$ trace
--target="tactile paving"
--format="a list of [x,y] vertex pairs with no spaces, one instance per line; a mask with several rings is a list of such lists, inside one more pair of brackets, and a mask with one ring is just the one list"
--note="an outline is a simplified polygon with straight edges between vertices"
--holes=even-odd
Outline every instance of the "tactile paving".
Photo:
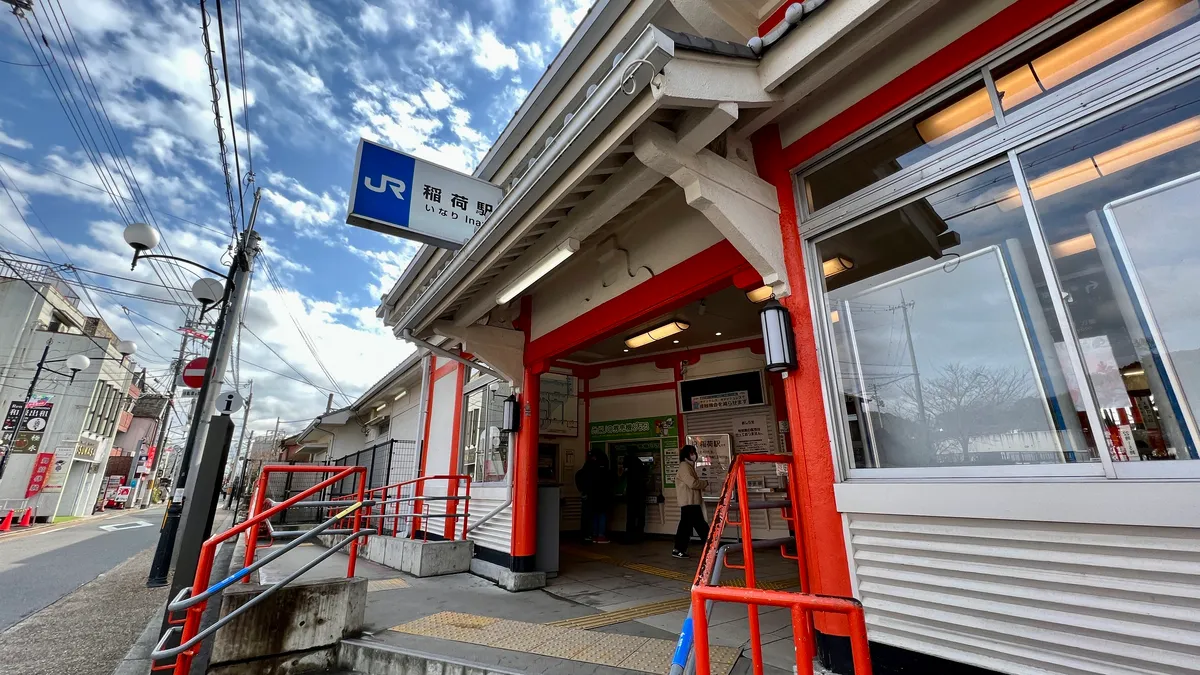
[[394,579],[369,580],[367,586],[367,593],[379,591],[401,589],[410,587],[409,583],[402,578],[392,578]]

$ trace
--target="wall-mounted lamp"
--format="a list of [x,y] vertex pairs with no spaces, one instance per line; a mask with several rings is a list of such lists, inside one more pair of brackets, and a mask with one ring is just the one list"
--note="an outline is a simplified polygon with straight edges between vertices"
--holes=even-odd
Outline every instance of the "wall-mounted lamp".
[[773,296],[774,292],[773,288],[768,285],[764,285],[746,292],[746,296],[749,301],[755,303],[763,302]]
[[407,395],[408,392],[406,388],[395,395],[393,399],[394,401],[398,401]]
[[760,311],[760,316],[767,370],[771,372],[784,372],[797,369],[795,339],[788,310],[776,300],[772,299],[767,302]]
[[511,394],[504,399],[501,424],[501,430],[506,433],[513,433],[519,431],[520,422],[519,403],[515,394]]
[[681,332],[689,328],[690,324],[685,321],[674,320],[651,329],[645,332],[630,337],[625,340],[625,345],[630,348],[637,348],[671,336]]

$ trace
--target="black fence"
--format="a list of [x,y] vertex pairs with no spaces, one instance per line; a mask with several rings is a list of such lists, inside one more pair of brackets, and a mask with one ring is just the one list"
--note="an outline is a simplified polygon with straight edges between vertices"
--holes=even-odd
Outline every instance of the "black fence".
[[[361,466],[366,468],[367,484],[366,489],[372,489],[416,478],[416,440],[390,440],[375,445],[358,452],[330,461],[331,466]],[[354,491],[356,482],[352,479],[345,479],[334,486],[332,493],[336,495],[347,495]]]

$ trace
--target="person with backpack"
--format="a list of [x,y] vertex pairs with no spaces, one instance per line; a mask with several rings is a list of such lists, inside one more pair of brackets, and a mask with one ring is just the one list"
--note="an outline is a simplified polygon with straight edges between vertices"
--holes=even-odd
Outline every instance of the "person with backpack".
[[608,544],[610,540],[606,537],[607,517],[613,493],[613,480],[604,451],[592,449],[585,464],[575,475],[576,486],[580,492],[582,504],[581,515],[581,528],[584,543]]

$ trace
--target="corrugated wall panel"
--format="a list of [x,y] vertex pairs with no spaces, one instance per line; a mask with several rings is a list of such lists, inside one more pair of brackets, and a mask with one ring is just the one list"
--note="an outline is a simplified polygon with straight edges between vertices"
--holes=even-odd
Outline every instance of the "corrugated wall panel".
[[1195,530],[946,518],[849,514],[849,525],[855,570],[872,640],[1010,673],[1195,675],[1200,672],[1200,538]]
[[[512,506],[510,505],[479,527],[468,534],[468,538],[475,541],[477,545],[505,553],[510,553],[510,548],[512,525]],[[485,497],[473,491],[470,506],[470,515],[469,522],[472,526],[482,518],[504,502],[504,497]]]

